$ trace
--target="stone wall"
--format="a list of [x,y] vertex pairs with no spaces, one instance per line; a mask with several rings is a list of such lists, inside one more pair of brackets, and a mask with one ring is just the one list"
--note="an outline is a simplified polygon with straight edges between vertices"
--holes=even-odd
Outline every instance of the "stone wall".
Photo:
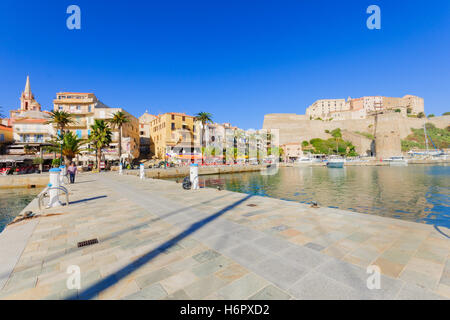
[[[363,137],[361,139],[350,134],[356,131],[374,134],[374,127],[375,121],[373,117],[365,119],[325,121],[317,120],[310,120],[306,115],[288,114],[267,114],[264,118],[263,129],[279,129],[280,135],[280,144],[308,141],[314,138],[328,139],[331,136],[324,131],[339,128],[347,133],[347,137],[360,151],[365,149],[370,140]],[[380,142],[379,148],[384,148],[387,144],[392,143],[398,144],[391,152],[395,152],[401,148],[399,139],[403,139],[412,133],[410,128],[419,128],[423,127],[424,119],[403,117],[399,114],[391,113],[390,114],[380,115],[379,118],[383,118],[382,130],[385,142]],[[450,116],[441,116],[426,119],[426,122],[431,122],[437,127],[444,128],[450,125]],[[389,140],[389,127],[395,132],[395,136]]]

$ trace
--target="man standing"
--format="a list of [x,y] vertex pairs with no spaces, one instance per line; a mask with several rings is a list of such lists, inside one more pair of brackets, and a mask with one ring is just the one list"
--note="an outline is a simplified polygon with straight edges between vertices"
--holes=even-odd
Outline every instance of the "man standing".
[[70,183],[73,184],[75,180],[75,176],[77,171],[77,168],[75,164],[73,163],[75,162],[71,162],[71,163],[67,170],[68,170],[68,172],[70,176]]

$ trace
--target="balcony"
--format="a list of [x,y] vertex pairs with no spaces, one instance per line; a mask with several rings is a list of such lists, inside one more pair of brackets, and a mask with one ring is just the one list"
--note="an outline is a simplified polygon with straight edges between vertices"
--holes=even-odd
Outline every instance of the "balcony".
[[74,120],[74,122],[69,125],[68,128],[85,128],[87,126],[87,122],[86,119],[80,119],[78,120]]

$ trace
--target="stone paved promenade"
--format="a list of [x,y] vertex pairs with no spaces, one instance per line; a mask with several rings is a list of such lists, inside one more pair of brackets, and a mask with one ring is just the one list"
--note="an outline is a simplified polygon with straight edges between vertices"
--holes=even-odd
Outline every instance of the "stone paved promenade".
[[[57,214],[20,222],[9,226],[0,236],[0,264],[5,264],[0,277],[5,279],[4,284],[0,283],[0,299],[7,299],[418,299],[450,299],[450,241],[444,234],[450,235],[450,230],[441,227],[441,233],[432,226],[326,208],[314,208],[298,203],[212,189],[186,191],[176,182],[149,179],[142,181],[133,176],[120,176],[116,173],[80,175],[77,184],[69,186],[71,203],[68,207],[46,210],[42,214]],[[380,289],[368,290],[366,283],[367,278],[366,267],[373,264],[378,265],[382,272]],[[67,267],[75,264],[81,268],[81,289],[67,289]],[[77,249],[77,242],[98,237],[100,243]],[[21,237],[23,244],[10,247],[7,242]]]

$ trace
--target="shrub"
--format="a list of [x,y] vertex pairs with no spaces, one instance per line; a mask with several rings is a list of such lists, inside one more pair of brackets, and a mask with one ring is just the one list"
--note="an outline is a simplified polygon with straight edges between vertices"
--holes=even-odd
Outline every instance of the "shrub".
[[52,166],[55,167],[59,167],[61,164],[60,158],[55,158],[57,159],[53,159],[52,162]]

